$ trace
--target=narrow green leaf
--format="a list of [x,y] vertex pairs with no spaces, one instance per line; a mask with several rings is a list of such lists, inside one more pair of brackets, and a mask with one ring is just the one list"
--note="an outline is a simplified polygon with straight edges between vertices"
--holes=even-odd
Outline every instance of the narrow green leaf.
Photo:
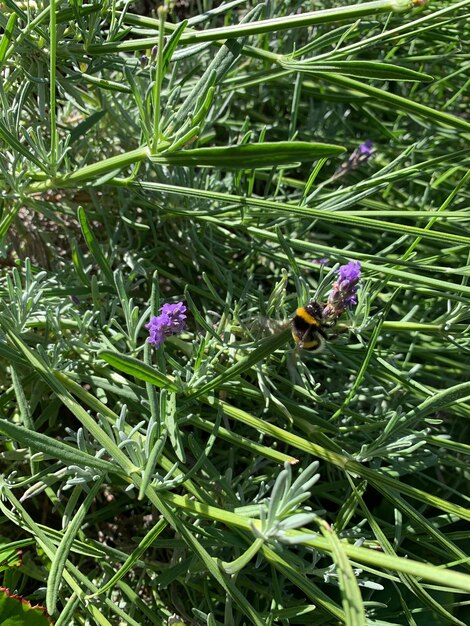
[[264,544],[264,540],[258,537],[248,548],[243,554],[236,559],[231,562],[222,562],[218,565],[228,574],[233,575],[237,573],[243,569],[256,555]]
[[[380,471],[369,468],[362,464],[348,458],[329,449],[314,443],[258,418],[240,409],[236,409],[226,402],[218,400],[211,399],[210,403],[223,409],[224,413],[256,429],[296,448],[331,463],[337,467],[368,480],[387,498],[391,488],[398,492],[404,494],[443,511],[452,513],[463,519],[470,521],[470,510],[416,488],[404,482],[398,480]],[[202,391],[196,395],[202,395]]]
[[1,119],[0,122],[0,138],[15,152],[19,153],[29,161],[33,163],[41,170],[45,172],[47,169],[47,167],[39,161],[39,159],[22,144],[8,129]]
[[167,163],[173,165],[221,167],[228,169],[240,169],[263,168],[314,160],[320,157],[335,156],[345,151],[345,147],[329,144],[284,141],[280,142],[253,144],[247,144],[236,146],[189,149],[177,152],[163,153],[152,156],[151,160],[160,163]]
[[447,113],[419,103],[414,100],[400,96],[385,90],[361,82],[347,77],[332,73],[325,73],[321,76],[329,82],[333,83],[358,92],[367,94],[371,96],[371,100],[376,99],[389,105],[399,110],[404,110],[427,120],[433,120],[443,125],[464,130],[470,132],[470,123],[461,117]]
[[91,455],[73,447],[59,440],[31,430],[7,420],[0,418],[0,432],[6,435],[23,446],[28,447],[35,451],[60,460],[66,465],[75,465],[83,467],[90,467],[102,472],[122,473],[119,467],[112,463],[103,459]]
[[188,20],[184,20],[178,24],[168,40],[163,50],[162,60],[163,62],[163,75],[165,75],[174,53],[177,47],[181,37],[188,24]]
[[48,366],[44,362],[38,354],[30,349],[20,336],[9,328],[5,333],[11,342],[26,358],[30,364],[51,388],[61,401],[76,417],[81,423],[100,444],[106,450],[110,457],[117,461],[128,475],[130,475],[137,470],[124,453],[87,412],[81,405],[79,405],[69,393],[60,380]]
[[[378,552],[374,550],[345,543],[342,547],[349,560],[380,568],[409,574],[442,585],[447,588],[456,588],[470,593],[470,575],[444,567],[438,567],[409,558],[394,556]],[[167,492],[161,496],[164,501],[171,505],[193,513],[208,519],[217,520],[224,524],[244,530],[251,531],[254,520],[236,513],[198,502],[190,498]],[[308,534],[305,544],[326,553],[331,554],[332,550],[331,543],[323,537],[318,536],[312,539],[310,532],[295,530],[286,530],[286,536],[301,538]],[[266,551],[266,545],[261,550]]]
[[11,568],[19,568],[22,564],[22,555],[23,553],[22,548],[29,543],[27,540],[22,540],[15,542],[10,541],[4,537],[0,537],[0,573],[1,573]]
[[16,204],[15,206],[8,211],[3,211],[1,216],[0,223],[0,241],[4,239],[16,217],[21,206],[20,204]]
[[245,596],[238,588],[230,577],[220,570],[215,560],[205,549],[195,536],[170,508],[163,498],[158,495],[150,487],[147,491],[147,496],[166,519],[183,538],[194,554],[200,559],[207,569],[210,574],[249,618],[255,626],[266,626],[264,621]]
[[356,512],[358,505],[358,495],[362,496],[366,489],[367,485],[367,481],[361,481],[359,485],[352,492],[342,505],[334,521],[334,526],[335,532],[341,534],[342,531],[346,529],[351,519]]
[[168,522],[162,517],[144,537],[139,543],[116,573],[100,588],[93,594],[87,597],[90,599],[103,593],[114,587],[116,583],[120,581],[131,569],[144,553],[148,549],[152,546],[155,540],[168,525]]
[[[57,12],[57,23],[68,22],[74,18],[78,18],[79,15],[82,19],[83,18],[92,14],[100,11],[103,7],[93,4],[83,5],[82,0],[72,0],[68,3],[75,6],[70,7],[61,9]],[[78,7],[79,11],[76,11]]]
[[[469,236],[437,231],[394,222],[390,222],[351,215],[345,211],[330,211],[292,204],[253,197],[243,197],[239,195],[186,187],[163,183],[145,182],[125,184],[127,185],[191,197],[207,198],[230,204],[236,204],[250,209],[267,211],[313,219],[317,219],[329,223],[338,223],[381,232],[393,232],[415,236],[420,236],[424,239],[431,239],[448,243],[459,243],[469,246],[470,242]],[[254,227],[249,227],[250,232],[263,235],[266,239],[270,237],[276,241],[278,237],[271,232]],[[470,294],[470,286],[459,284],[446,283],[446,289],[456,289]],[[311,245],[309,242],[293,239],[306,249]],[[383,271],[395,271],[384,265]],[[401,272],[404,278],[408,276],[407,272]],[[383,269],[375,264],[374,269],[378,268]],[[437,279],[428,278],[429,282]],[[121,185],[119,180],[114,184]]]
[[89,226],[85,211],[82,206],[78,208],[78,219],[80,223],[83,235],[90,251],[106,278],[109,285],[114,285],[114,280],[113,273],[109,264],[103,253],[99,244]]
[[[265,33],[275,33],[280,31],[345,20],[353,20],[363,16],[368,17],[375,13],[410,10],[414,3],[410,0],[376,0],[371,2],[302,13],[264,20],[256,21],[200,31],[188,30],[181,37],[181,43],[196,43],[206,41],[211,41],[236,39],[253,35]],[[98,45],[89,46],[88,52],[95,54],[104,54],[111,51],[124,51],[139,50],[157,45],[156,37],[154,37],[119,43],[109,42]],[[72,50],[81,51],[76,45]]]
[[[105,91],[113,91],[121,93],[132,93],[132,89],[128,86],[114,81],[104,79],[85,73],[81,73],[80,77],[85,83],[89,83],[94,85]],[[73,74],[70,76],[74,77],[77,75]]]
[[380,318],[376,324],[368,341],[367,351],[365,356],[362,361],[361,367],[355,377],[355,379],[342,403],[341,407],[335,412],[331,419],[333,421],[339,417],[347,407],[355,396],[364,378],[372,358],[373,358],[375,346],[382,329],[384,322],[387,318],[391,309],[396,296],[399,290],[395,290],[395,292],[391,295],[382,312]]
[[72,144],[87,133],[89,131],[106,115],[106,110],[98,110],[93,113],[86,118],[71,130],[70,135],[70,144]]
[[163,453],[165,444],[167,439],[166,431],[154,444],[150,453],[142,476],[142,480],[140,486],[138,499],[143,500],[147,489],[153,479],[155,471],[155,468]]
[[167,393],[167,390],[162,390],[160,399],[161,405],[161,410],[163,414],[161,420],[165,423],[168,434],[177,458],[184,464],[186,461],[186,457],[180,431],[178,425],[176,415],[176,397],[175,393]]
[[311,581],[312,580],[296,568],[293,563],[284,558],[277,552],[265,545],[263,545],[261,549],[266,560],[284,576],[300,589],[309,598],[317,605],[321,607],[341,623],[345,623],[345,616],[344,612],[340,606]]
[[[223,427],[219,427],[217,431],[217,436],[227,441],[234,446],[240,447],[249,451],[253,456],[258,455],[272,460],[281,464],[288,463],[294,465],[300,461],[291,455],[286,454],[272,447],[262,445]],[[207,432],[212,432],[214,429],[214,424],[209,421],[193,415],[184,423],[195,426],[202,429]]]
[[425,438],[428,443],[433,444],[440,448],[443,448],[451,450],[460,454],[470,455],[470,445],[463,443],[464,442],[453,441],[440,436],[429,436]]
[[[37,543],[44,551],[51,562],[54,558],[56,547],[43,530],[31,517],[6,484],[0,484],[3,493],[13,506],[21,517],[22,530],[33,534]],[[64,579],[73,591],[81,597],[83,597],[83,587],[95,592],[97,587],[85,576],[69,561],[67,561],[67,566],[63,571]],[[112,626],[111,622],[105,617],[99,608],[90,603],[85,607],[93,623],[99,624],[101,626]],[[104,601],[107,607],[121,619],[123,619],[131,626],[141,626],[123,611],[110,599],[106,598]],[[0,508],[8,518],[9,511],[0,499]]]
[[[176,128],[186,122],[189,115],[194,113],[199,103],[205,99],[208,90],[217,83],[221,84],[223,79],[239,58],[243,47],[243,39],[226,41],[220,48],[199,80],[184,101],[172,121]],[[244,15],[239,26],[248,22],[255,20],[262,12],[264,8],[264,4],[260,3],[256,5]]]
[[73,518],[68,524],[51,564],[47,583],[46,602],[47,609],[50,614],[54,614],[56,608],[57,598],[63,575],[63,571],[71,549],[72,544],[82,524],[84,519],[98,492],[101,487],[103,480],[101,479],[94,483],[89,492]]
[[20,7],[14,0],[4,0],[3,4],[10,10],[17,14],[18,17],[26,23],[28,22],[28,16]]
[[178,392],[179,388],[172,380],[154,368],[133,357],[105,350],[99,352],[99,356],[115,369],[126,373],[138,379],[152,384],[158,387],[166,389],[173,392]]
[[345,614],[345,621],[348,626],[366,626],[366,619],[364,606],[358,584],[350,562],[344,551],[341,543],[336,535],[335,531],[325,522],[321,522],[319,525],[323,535],[329,540],[332,548],[331,553],[336,566],[342,598],[342,602]]
[[416,526],[421,527],[426,534],[433,539],[458,560],[462,562],[468,571],[470,567],[468,556],[465,551],[461,549],[437,527],[416,509],[395,492],[391,492],[389,500],[397,509],[402,511]]
[[149,153],[148,148],[145,146],[128,152],[124,154],[120,154],[86,166],[62,177],[57,176],[54,180],[48,179],[30,184],[30,191],[39,191],[60,186],[69,187],[85,182],[90,182],[111,172],[118,171],[130,165],[133,165],[147,158]]
[[281,66],[294,71],[321,76],[324,72],[330,72],[341,75],[352,76],[371,79],[406,81],[417,81],[422,82],[434,80],[432,76],[403,67],[387,63],[382,63],[373,61],[359,60],[353,61],[321,61],[317,62],[313,61],[297,62],[280,62]]
[[[419,583],[416,576],[412,576],[405,572],[399,570],[398,573],[401,580],[421,602],[425,606],[441,615],[444,621],[464,626],[464,624],[455,618],[438,603]],[[348,477],[353,490],[355,492],[363,514],[364,514],[386,555],[396,559],[399,559],[377,520],[371,515],[364,502],[361,496],[355,491],[355,487],[351,479]],[[440,570],[436,568],[438,575]]]
[[258,347],[251,351],[247,356],[243,357],[236,363],[217,376],[207,383],[189,393],[188,398],[193,399],[202,395],[205,395],[218,388],[225,382],[232,379],[246,371],[275,351],[286,343],[291,334],[290,328],[278,334],[260,341]]
[[210,87],[207,91],[204,98],[201,98],[199,102],[196,105],[195,110],[192,117],[192,124],[196,125],[204,120],[212,104],[213,99],[215,94],[215,87]]
[[82,283],[86,286],[87,290],[89,290],[91,285],[90,280],[85,270],[86,264],[81,250],[75,238],[71,238],[71,256],[76,272]]
[[198,136],[200,132],[200,126],[194,126],[186,133],[182,136],[177,138],[165,152],[165,155],[167,155],[171,152],[176,151],[182,148],[193,140],[193,138]]
[[12,13],[9,18],[2,37],[0,41],[0,69],[2,67],[6,52],[10,43],[15,25],[18,17],[17,13]]
[[470,382],[465,382],[440,391],[433,396],[425,400],[417,407],[407,414],[407,420],[412,419],[420,419],[431,413],[435,413],[447,407],[460,400],[470,397]]

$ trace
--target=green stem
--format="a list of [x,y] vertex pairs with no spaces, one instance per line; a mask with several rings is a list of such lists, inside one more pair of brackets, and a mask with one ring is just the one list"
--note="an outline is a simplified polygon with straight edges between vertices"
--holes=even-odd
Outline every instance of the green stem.
[[393,330],[405,332],[419,332],[430,333],[453,332],[462,332],[468,328],[468,325],[464,324],[452,324],[447,327],[443,324],[431,324],[394,321],[385,321],[381,327],[385,330]]
[[[408,22],[388,31],[385,34],[386,38],[385,40],[389,40],[400,37],[412,28],[413,35],[419,31],[420,27],[432,19],[434,21],[450,12],[454,12],[468,4],[468,0],[462,0],[461,2],[453,3],[439,10],[425,15],[411,22]],[[364,47],[365,45],[370,46],[378,42],[383,44],[384,40],[384,33],[380,32],[379,34],[358,41],[338,49],[333,52],[329,51],[316,56],[314,60],[319,61],[325,59],[336,59],[350,55],[351,53]],[[303,52],[299,49],[292,57],[296,57]],[[429,56],[425,57],[428,61]]]
[[257,554],[264,544],[264,540],[258,537],[243,554],[232,562],[222,562],[221,566],[227,574],[233,575],[237,573],[246,566],[253,557]]
[[50,162],[52,174],[55,176],[57,164],[57,153],[58,149],[56,117],[56,61],[57,43],[56,20],[56,0],[50,0],[50,131],[51,135],[50,142]]
[[[420,236],[424,238],[438,240],[447,243],[461,243],[468,246],[470,242],[470,238],[464,235],[434,231],[429,231],[423,228],[397,223],[349,215],[346,211],[329,212],[311,207],[301,207],[296,205],[252,197],[248,198],[227,193],[197,189],[162,183],[145,182],[134,184],[146,189],[191,197],[204,198],[244,207],[248,209],[259,208],[268,209],[281,213],[287,213],[291,216],[297,215],[313,219],[317,218],[326,222],[351,224],[351,227],[366,228],[386,232],[395,232],[402,234]],[[123,185],[122,181],[114,179],[111,184]],[[254,232],[258,229],[249,227]]]
[[[219,41],[281,31],[346,20],[353,20],[379,13],[402,12],[411,9],[414,5],[414,0],[376,0],[371,2],[304,13],[257,21],[201,31],[188,30],[181,36],[180,43],[189,44],[212,41]],[[89,46],[87,51],[91,54],[104,54],[108,52],[141,50],[158,44],[158,38],[150,37],[123,42],[108,42],[99,45]],[[79,51],[78,46],[72,46],[70,50]]]
[[98,177],[114,171],[118,171],[127,166],[146,159],[149,155],[149,150],[146,146],[106,159],[101,162],[92,164],[84,167],[68,175],[52,179],[50,178],[30,184],[29,193],[34,193],[57,187],[73,187],[79,183],[90,182]]
[[318,73],[318,78],[326,81],[357,92],[367,94],[376,100],[384,102],[394,108],[408,111],[425,119],[432,119],[447,126],[461,129],[470,132],[470,123],[464,119],[444,112],[419,103],[409,99],[386,91],[348,77],[326,72]]
[[[415,561],[411,559],[400,557],[396,557],[346,543],[341,544],[347,556],[355,561],[389,569],[393,571],[408,573],[412,575],[420,575],[430,581],[435,581],[442,585],[442,570],[435,566]],[[220,509],[207,504],[198,502],[187,497],[171,493],[161,495],[163,501],[175,507],[209,519],[216,520],[229,526],[251,531],[251,523],[259,527],[259,520],[251,520],[231,512]],[[449,586],[454,586],[459,589],[470,590],[470,576],[457,571],[447,570],[445,575],[450,577],[446,581]],[[329,540],[319,536],[315,538],[308,538],[304,544],[326,553],[331,553],[332,549]],[[288,530],[285,535],[301,538],[304,532],[296,530]]]
[[158,7],[159,25],[157,58],[156,75],[153,88],[153,140],[151,149],[151,153],[154,154],[157,152],[160,135],[160,113],[161,91],[163,76],[163,53],[164,37],[165,21],[167,10],[164,6]]

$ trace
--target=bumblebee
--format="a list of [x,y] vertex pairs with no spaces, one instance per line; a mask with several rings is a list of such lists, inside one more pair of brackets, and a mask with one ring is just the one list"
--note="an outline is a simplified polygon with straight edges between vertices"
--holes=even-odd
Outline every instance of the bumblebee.
[[326,320],[323,314],[323,306],[316,301],[312,301],[298,308],[291,322],[291,330],[294,341],[300,349],[312,351],[317,351],[322,348],[323,342],[329,338],[325,330],[334,326],[335,322],[330,320]]

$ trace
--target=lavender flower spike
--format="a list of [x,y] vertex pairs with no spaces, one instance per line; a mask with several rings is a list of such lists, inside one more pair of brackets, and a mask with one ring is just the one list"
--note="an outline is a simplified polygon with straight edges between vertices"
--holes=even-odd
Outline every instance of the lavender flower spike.
[[369,139],[364,142],[364,143],[360,144],[357,150],[360,158],[361,156],[363,160],[368,158],[372,155],[373,151],[373,142]]
[[186,324],[186,313],[187,309],[183,302],[179,302],[175,304],[166,304],[161,307],[159,316],[153,316],[150,321],[145,327],[149,330],[149,337],[147,341],[157,347],[166,340],[165,339],[174,334],[178,334],[184,331]]
[[336,319],[348,308],[355,306],[357,303],[357,287],[361,276],[360,261],[351,261],[338,269],[338,279],[334,282],[328,298],[327,304],[323,312],[324,316],[332,319]]
[[347,160],[341,164],[334,174],[333,179],[334,180],[358,168],[370,158],[374,152],[373,143],[369,138],[362,143],[352,152]]

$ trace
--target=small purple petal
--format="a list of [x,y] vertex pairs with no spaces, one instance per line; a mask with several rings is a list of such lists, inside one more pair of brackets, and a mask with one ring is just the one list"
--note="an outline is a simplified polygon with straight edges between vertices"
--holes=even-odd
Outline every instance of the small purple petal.
[[363,156],[368,157],[372,155],[373,151],[373,143],[371,140],[367,140],[363,143],[358,146],[359,156]]
[[181,302],[174,304],[166,304],[161,307],[159,316],[153,316],[149,322],[145,327],[149,330],[149,335],[148,342],[153,344],[157,347],[168,337],[174,334],[179,334],[185,329],[186,319],[186,306]]
[[186,311],[186,307],[183,302],[178,302],[180,303],[172,304],[167,303],[163,305],[160,310],[162,314],[166,314],[170,316],[182,315],[185,316]]
[[334,282],[328,298],[327,304],[323,312],[324,316],[334,319],[336,319],[348,308],[356,306],[357,302],[357,286],[361,276],[360,262],[351,261],[337,270],[338,280]]
[[373,148],[374,144],[371,140],[368,139],[359,145],[350,155],[346,161],[342,163],[335,173],[333,179],[338,178],[356,169],[366,162],[374,152]]
[[361,276],[360,262],[349,261],[349,263],[340,267],[337,271],[339,277],[339,281],[340,285],[344,285],[346,289],[351,283],[356,284]]

